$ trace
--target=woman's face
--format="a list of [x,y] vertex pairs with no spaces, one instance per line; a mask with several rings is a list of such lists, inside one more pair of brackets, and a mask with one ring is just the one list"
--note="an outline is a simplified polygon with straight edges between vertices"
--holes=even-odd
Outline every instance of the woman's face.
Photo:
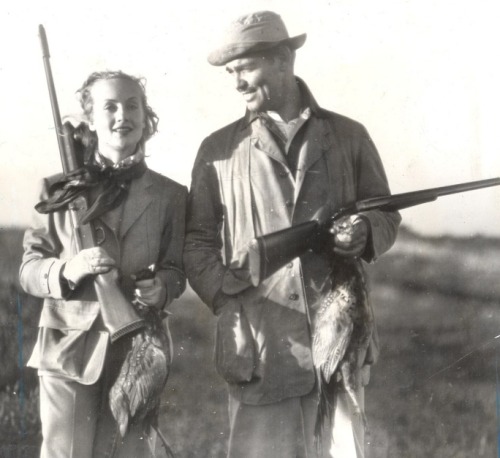
[[142,102],[142,91],[138,84],[126,79],[117,78],[106,80],[100,80],[93,84],[91,89],[92,105],[92,113],[89,128],[97,133],[99,152],[114,163],[134,153],[141,138],[146,124],[145,112]]

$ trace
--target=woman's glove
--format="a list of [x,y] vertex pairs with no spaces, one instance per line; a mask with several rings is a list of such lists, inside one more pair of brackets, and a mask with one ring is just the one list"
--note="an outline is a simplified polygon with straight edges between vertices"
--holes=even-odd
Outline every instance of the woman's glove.
[[92,248],[84,249],[71,259],[65,263],[62,273],[62,275],[69,283],[71,287],[78,285],[87,275],[93,275],[102,274],[107,272],[116,265],[115,260],[111,258],[103,248],[99,247],[94,247]]

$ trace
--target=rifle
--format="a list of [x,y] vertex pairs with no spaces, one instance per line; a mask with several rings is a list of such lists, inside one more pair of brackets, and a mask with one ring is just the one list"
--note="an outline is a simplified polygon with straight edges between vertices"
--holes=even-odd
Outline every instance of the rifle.
[[[94,284],[97,298],[101,306],[100,310],[103,321],[110,334],[110,338],[112,342],[132,331],[143,328],[145,324],[144,320],[138,315],[130,301],[126,298],[120,289],[118,283],[119,273],[117,268],[113,268],[108,273],[95,275]],[[50,63],[50,56],[46,34],[43,26],[39,24],[39,36],[41,44],[46,77],[59,150],[64,175],[67,175],[81,166],[81,151],[77,151],[73,135],[74,129],[71,123],[67,122],[63,124],[61,120]],[[88,202],[86,196],[78,196],[67,206],[78,251],[96,246],[95,229],[92,223],[81,224],[82,216],[88,208]]]
[[488,179],[398,194],[365,199],[340,209],[324,221],[318,219],[298,224],[288,228],[255,238],[250,242],[249,257],[249,265],[252,284],[256,286],[262,281],[267,278],[293,259],[302,255],[307,251],[320,249],[322,242],[327,234],[327,231],[335,221],[344,216],[370,210],[395,211],[430,202],[437,200],[441,196],[494,186],[500,185],[500,178]]

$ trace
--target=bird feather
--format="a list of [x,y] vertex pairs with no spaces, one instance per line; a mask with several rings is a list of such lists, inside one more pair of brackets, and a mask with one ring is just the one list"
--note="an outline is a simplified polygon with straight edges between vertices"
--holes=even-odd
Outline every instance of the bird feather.
[[320,438],[327,418],[331,419],[336,403],[335,397],[339,389],[344,389],[353,405],[354,412],[361,415],[365,423],[365,416],[356,395],[361,383],[359,369],[364,365],[364,358],[371,339],[373,328],[373,318],[368,301],[362,265],[358,261],[336,260],[333,265],[332,272],[332,288],[322,300],[314,321],[312,350],[314,366],[317,374],[318,386],[318,408],[315,429],[316,444],[319,448],[321,443]]
[[114,417],[118,424],[122,437],[126,434],[128,427],[132,421],[137,422],[150,418],[152,413],[156,412],[159,407],[160,397],[168,378],[171,359],[171,345],[168,331],[163,323],[160,313],[152,307],[145,307],[137,310],[145,320],[147,326],[132,337],[130,347],[121,368],[118,376],[109,393],[109,404]]

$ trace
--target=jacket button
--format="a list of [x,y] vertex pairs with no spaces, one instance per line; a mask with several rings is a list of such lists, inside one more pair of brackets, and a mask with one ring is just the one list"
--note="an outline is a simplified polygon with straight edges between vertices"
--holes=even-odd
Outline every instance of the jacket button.
[[289,295],[289,300],[293,301],[297,301],[299,299],[299,295],[297,293],[293,293]]
[[288,176],[288,172],[284,171],[280,171],[282,172],[279,172],[279,177],[284,178]]
[[293,262],[291,262],[287,264],[286,267],[290,269],[293,267]]
[[289,200],[288,199],[285,203],[286,206],[288,207],[292,207],[294,205],[293,201]]

